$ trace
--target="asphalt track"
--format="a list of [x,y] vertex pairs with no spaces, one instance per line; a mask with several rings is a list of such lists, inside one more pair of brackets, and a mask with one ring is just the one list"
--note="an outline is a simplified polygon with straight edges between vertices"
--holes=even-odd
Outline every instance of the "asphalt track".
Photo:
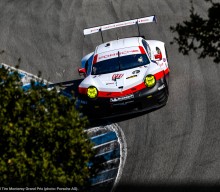
[[[20,64],[20,68],[34,74],[41,71],[43,77],[53,82],[65,81],[79,78],[77,71],[82,56],[92,51],[102,41],[98,33],[84,38],[82,32],[83,28],[126,20],[156,14],[159,23],[141,25],[141,32],[148,39],[157,39],[165,42],[169,56],[169,63],[171,71],[169,84],[170,88],[170,94],[168,104],[161,109],[135,117],[120,119],[118,123],[125,135],[127,143],[127,159],[118,185],[143,186],[162,184],[188,184],[192,183],[205,184],[218,184],[220,179],[220,92],[220,66],[213,63],[211,59],[197,59],[197,55],[192,53],[188,56],[184,56],[178,52],[178,46],[169,44],[174,35],[169,31],[169,27],[188,18],[190,6],[190,0],[135,0],[61,0],[0,0],[0,62],[13,65]],[[137,34],[137,29],[133,27],[104,32],[104,40],[110,40],[119,37],[123,37]],[[205,16],[209,4],[201,0],[194,0],[194,8],[200,15]]]

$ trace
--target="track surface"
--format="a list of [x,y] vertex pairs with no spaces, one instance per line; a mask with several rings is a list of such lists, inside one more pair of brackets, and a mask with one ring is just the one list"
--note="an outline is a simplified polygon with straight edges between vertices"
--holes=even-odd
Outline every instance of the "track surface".
[[[123,130],[127,141],[127,158],[120,183],[131,184],[170,183],[203,182],[207,183],[218,182],[220,178],[220,102],[220,65],[216,65],[209,59],[198,60],[195,54],[184,56],[178,53],[178,46],[169,44],[174,35],[169,31],[170,26],[182,21],[189,16],[190,1],[156,0],[124,0],[62,0],[26,0],[14,1],[0,0],[0,62],[15,65],[19,63],[21,69],[36,75],[40,70],[44,77],[54,82],[65,81],[79,78],[77,72],[82,56],[92,51],[101,41],[99,34],[84,38],[82,32],[83,28],[156,14],[158,19],[158,24],[148,24],[141,26],[142,33],[148,39],[157,39],[166,43],[171,71],[170,78],[170,95],[168,104],[159,110],[133,118],[122,120],[118,123]],[[116,32],[119,37],[137,34],[137,29],[130,27],[104,33],[104,40],[116,39]],[[195,11],[204,16],[209,4],[200,0],[194,0]]]

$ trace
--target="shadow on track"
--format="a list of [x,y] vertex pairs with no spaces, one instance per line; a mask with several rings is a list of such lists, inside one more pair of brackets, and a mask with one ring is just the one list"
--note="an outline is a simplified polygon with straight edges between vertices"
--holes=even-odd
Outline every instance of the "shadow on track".
[[91,126],[94,127],[96,126],[100,126],[108,124],[117,123],[131,119],[134,119],[140,116],[142,116],[148,114],[152,112],[160,109],[164,107],[166,104],[162,106],[158,108],[157,108],[142,112],[139,112],[127,115],[121,115],[117,117],[109,117],[111,118],[106,117],[105,119],[98,119],[98,118],[96,119],[88,118]]

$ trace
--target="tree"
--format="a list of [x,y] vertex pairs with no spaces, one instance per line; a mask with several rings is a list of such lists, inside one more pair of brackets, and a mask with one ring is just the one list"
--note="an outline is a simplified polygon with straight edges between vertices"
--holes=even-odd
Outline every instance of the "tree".
[[54,89],[48,91],[47,87],[37,86],[33,81],[31,89],[25,92],[22,88],[18,72],[10,73],[4,67],[0,69],[0,182],[1,186],[47,186],[64,186],[81,187],[86,186],[92,173],[88,167],[88,163],[94,156],[94,152],[92,149],[92,144],[84,130],[88,123],[86,117],[81,117],[79,113],[75,108],[74,100],[71,100],[66,97],[61,95]]
[[211,3],[211,6],[208,10],[208,19],[204,19],[196,13],[195,12],[193,5],[191,1],[192,7],[190,11],[190,20],[188,21],[184,21],[183,24],[178,24],[174,27],[170,27],[171,31],[178,34],[178,37],[174,37],[174,41],[170,43],[177,43],[179,46],[179,51],[185,55],[186,55],[192,50],[197,53],[199,54],[199,58],[212,57],[215,63],[219,63],[220,61],[220,25],[220,3],[215,3],[211,0],[204,0]]

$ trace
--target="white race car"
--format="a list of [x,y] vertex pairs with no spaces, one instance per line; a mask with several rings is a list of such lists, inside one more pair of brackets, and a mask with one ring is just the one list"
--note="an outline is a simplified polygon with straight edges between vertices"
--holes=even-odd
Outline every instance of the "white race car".
[[[168,77],[169,71],[167,56],[165,48],[165,43],[157,40],[147,40],[139,34],[139,36],[120,39],[106,42],[96,47],[95,51],[85,56],[82,60],[82,67],[78,70],[80,75],[84,75],[84,80],[78,85],[78,103],[82,106],[82,110],[85,114],[94,118],[106,118],[146,111],[164,106],[168,99]],[[142,18],[90,28],[88,29],[84,29],[84,35],[91,34],[97,32],[101,32],[105,30],[137,24],[139,32],[139,24],[152,22],[156,22],[156,16],[151,16]]]

